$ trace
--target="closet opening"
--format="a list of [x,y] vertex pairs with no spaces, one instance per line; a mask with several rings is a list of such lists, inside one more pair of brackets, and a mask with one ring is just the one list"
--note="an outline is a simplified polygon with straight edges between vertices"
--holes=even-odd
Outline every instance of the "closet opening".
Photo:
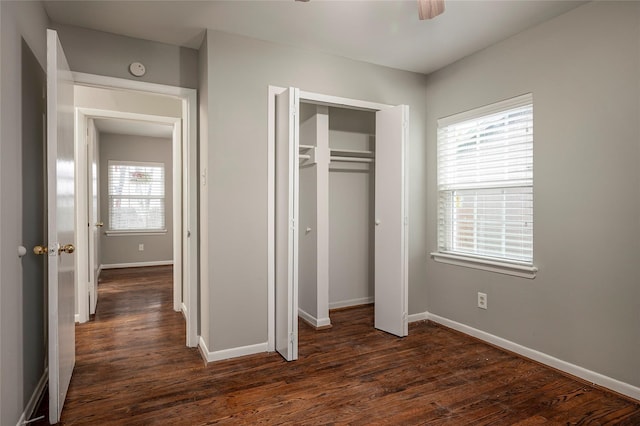
[[345,308],[374,303],[375,179],[375,112],[301,102],[300,106],[299,123],[299,177],[298,292],[298,313],[300,318],[316,329],[331,328],[330,313],[332,309]]
[[298,358],[298,318],[318,329],[331,327],[329,310],[374,303],[374,328],[401,337],[407,335],[407,263],[406,170],[405,163],[408,128],[408,107],[404,105],[394,106],[304,92],[296,88],[270,88],[269,111],[269,224],[269,264],[271,268],[269,290],[269,349],[278,351],[289,362]]

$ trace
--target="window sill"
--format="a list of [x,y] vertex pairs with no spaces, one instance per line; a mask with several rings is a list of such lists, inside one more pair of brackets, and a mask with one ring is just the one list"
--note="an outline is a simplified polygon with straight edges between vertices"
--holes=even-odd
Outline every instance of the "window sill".
[[103,233],[107,236],[158,236],[167,234],[167,229],[161,230],[133,230],[129,231],[119,230],[116,231],[112,230],[108,230]]
[[430,254],[435,261],[448,264],[477,269],[492,272],[515,276],[530,279],[535,279],[538,269],[536,266],[517,263],[513,263],[487,259],[440,252],[435,252]]

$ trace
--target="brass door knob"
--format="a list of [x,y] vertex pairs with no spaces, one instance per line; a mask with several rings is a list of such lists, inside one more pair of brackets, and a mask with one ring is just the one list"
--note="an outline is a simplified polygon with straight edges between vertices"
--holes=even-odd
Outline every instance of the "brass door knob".
[[104,225],[105,224],[101,221],[99,222],[98,222],[94,225],[97,227],[103,227]]
[[33,253],[37,255],[45,255],[48,253],[48,249],[46,246],[36,245],[33,249]]
[[75,250],[75,248],[73,244],[68,244],[61,246],[58,251],[60,252],[58,253],[62,253],[62,252],[70,254],[74,252]]

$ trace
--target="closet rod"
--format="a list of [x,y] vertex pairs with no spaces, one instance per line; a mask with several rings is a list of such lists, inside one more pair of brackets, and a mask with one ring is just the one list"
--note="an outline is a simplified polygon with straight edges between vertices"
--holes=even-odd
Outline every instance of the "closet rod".
[[353,150],[347,149],[330,149],[331,155],[338,156],[355,156],[360,157],[373,158],[375,153],[374,151]]
[[350,162],[369,163],[373,163],[375,159],[371,158],[349,157],[335,156],[331,156],[330,159],[331,162]]

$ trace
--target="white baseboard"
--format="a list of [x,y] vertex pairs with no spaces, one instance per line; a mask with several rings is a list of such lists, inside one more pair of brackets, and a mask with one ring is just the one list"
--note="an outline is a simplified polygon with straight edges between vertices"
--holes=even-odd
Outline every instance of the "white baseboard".
[[107,264],[103,264],[99,266],[100,270],[109,269],[130,268],[139,267],[158,266],[173,265],[173,260],[168,260],[166,261],[155,261],[141,262],[125,263]]
[[181,311],[186,321],[188,317],[187,314],[187,308],[185,304],[183,303],[181,303]]
[[48,368],[45,367],[44,371],[38,383],[21,416],[20,417],[16,426],[21,426],[31,419],[37,407],[37,404],[45,389],[48,382]]
[[329,309],[333,309],[347,307],[369,304],[374,303],[374,297],[366,297],[364,298],[352,299],[348,300],[333,302],[329,303]]
[[318,319],[305,311],[299,308],[298,313],[299,317],[312,326],[316,328],[327,327],[331,325],[330,318],[322,318]]
[[412,314],[408,315],[408,321],[409,323],[426,320],[430,318],[428,318],[428,313],[426,312],[421,312],[423,313]]
[[268,351],[268,347],[267,342],[251,345],[210,352],[204,340],[201,335],[198,344],[207,362],[213,362],[243,356],[266,352]]
[[426,313],[414,315],[426,315],[427,319],[461,332],[520,355],[582,379],[632,398],[636,400],[640,400],[640,388],[579,366],[559,359],[552,356],[524,346],[466,325],[437,315],[424,312]]

